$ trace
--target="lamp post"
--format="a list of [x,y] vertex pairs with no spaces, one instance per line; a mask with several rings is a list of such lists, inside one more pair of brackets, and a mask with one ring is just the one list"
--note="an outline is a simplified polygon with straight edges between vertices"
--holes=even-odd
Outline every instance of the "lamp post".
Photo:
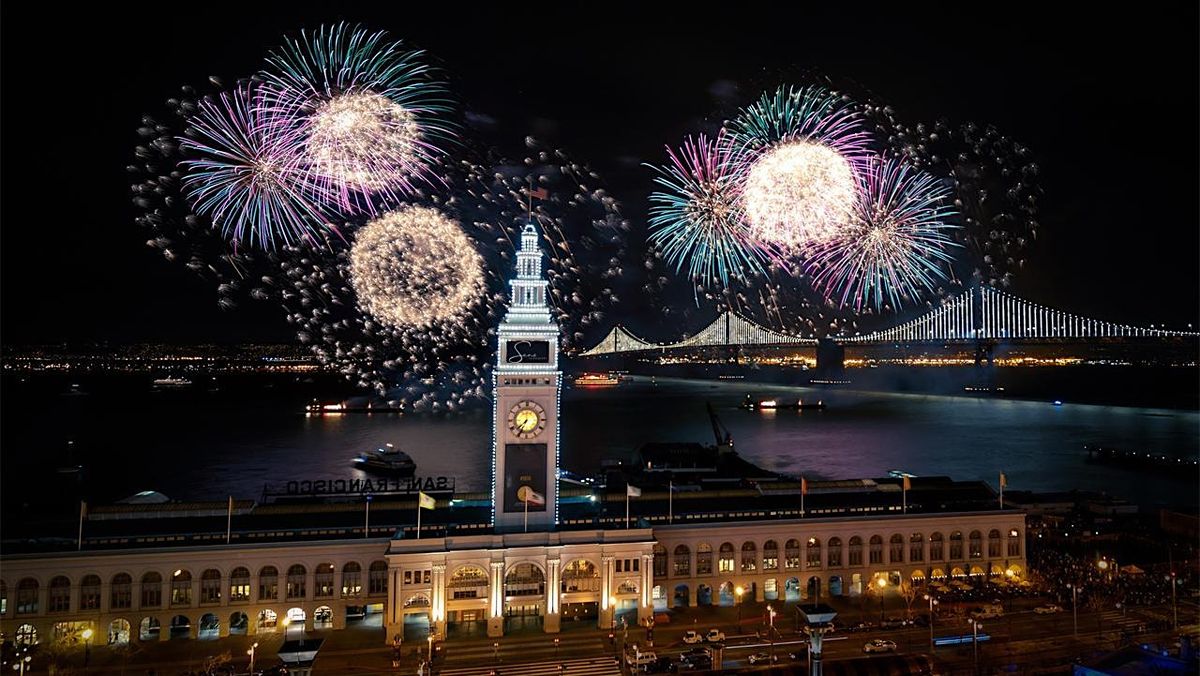
[[432,666],[433,658],[433,646],[434,638],[432,633],[427,637],[428,649],[428,661]]
[[560,640],[557,636],[553,641],[555,649],[555,661],[559,661],[559,654]]
[[974,673],[978,674],[979,669],[978,660],[978,632],[982,627],[982,623],[974,619],[970,619],[969,621],[972,625],[973,629],[973,651]]
[[499,663],[499,657],[498,657],[500,645],[498,642],[493,642],[493,652],[494,660],[498,666]]
[[1078,627],[1077,604],[1077,593],[1079,589],[1079,585],[1070,583],[1066,585],[1071,589],[1072,595],[1073,627],[1073,634],[1075,638],[1078,638]]
[[884,590],[888,584],[887,579],[883,577],[879,577],[876,581],[877,594],[878,594],[880,602],[880,619],[881,625],[884,621]]
[[18,671],[20,676],[24,676],[27,668],[32,659],[31,655],[25,655],[24,657],[19,659],[17,663],[12,667]]
[[84,668],[87,669],[90,659],[90,642],[95,632],[89,627],[83,631],[81,635],[85,642],[85,653]]
[[617,610],[616,604],[617,600],[615,596],[609,596],[609,605],[611,609],[611,631],[615,632],[615,626]]
[[1178,616],[1177,593],[1177,584],[1176,573],[1172,570],[1169,576],[1169,580],[1171,584],[1173,617],[1173,630],[1178,630]]
[[923,598],[929,603],[929,620],[930,642],[930,650],[933,651],[935,647],[934,640],[934,608],[939,602],[932,594],[924,594]]
[[770,644],[771,663],[773,664],[775,661],[774,634],[774,626],[773,624],[776,612],[771,605],[767,605],[767,609],[769,621],[769,632],[768,632]]
[[249,666],[249,672],[250,676],[254,676],[254,669],[256,649],[259,644],[255,641],[247,651],[250,659]]
[[745,591],[743,587],[739,585],[734,590],[736,598],[737,612],[737,624],[740,632],[740,627],[742,608],[741,609],[742,597]]

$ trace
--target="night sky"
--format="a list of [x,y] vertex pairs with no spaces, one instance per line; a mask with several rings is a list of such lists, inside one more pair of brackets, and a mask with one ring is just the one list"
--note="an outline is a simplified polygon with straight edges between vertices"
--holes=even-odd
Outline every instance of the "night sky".
[[837,5],[845,14],[817,12],[811,3],[789,3],[795,14],[764,3],[705,4],[702,12],[649,13],[650,3],[491,3],[477,10],[446,2],[415,10],[398,1],[347,11],[348,4],[159,2],[125,9],[40,2],[3,6],[2,201],[0,205],[0,340],[10,343],[60,341],[179,342],[290,341],[293,336],[279,309],[266,303],[221,312],[213,286],[145,246],[146,233],[135,225],[126,172],[143,112],[159,113],[179,86],[219,74],[228,82],[252,74],[283,34],[342,19],[385,30],[429,51],[448,73],[454,93],[466,109],[495,119],[488,138],[509,155],[520,156],[524,136],[533,132],[595,166],[640,232],[652,175],[640,162],[661,162],[663,146],[709,126],[733,105],[746,103],[760,91],[814,72],[856,85],[893,105],[908,122],[945,118],[994,124],[1032,148],[1043,171],[1042,229],[1013,290],[1031,300],[1100,318],[1139,324],[1196,322],[1200,293],[1200,229],[1197,224],[1197,8],[1131,5],[1119,12],[1080,8],[1069,14],[1047,15],[1043,6],[1003,3],[976,15],[963,2],[915,15],[880,14],[862,5]]

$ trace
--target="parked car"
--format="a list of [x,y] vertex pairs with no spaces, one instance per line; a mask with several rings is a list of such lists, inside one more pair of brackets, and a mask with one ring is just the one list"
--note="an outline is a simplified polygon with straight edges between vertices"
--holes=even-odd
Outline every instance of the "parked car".
[[891,640],[881,639],[875,639],[864,644],[863,649],[864,653],[893,652],[897,649],[897,644]]
[[696,644],[704,641],[704,637],[699,632],[692,630],[688,630],[683,635],[682,639],[685,644]]
[[759,652],[750,655],[748,659],[749,665],[754,665],[762,663],[778,662],[777,658],[765,652]]
[[1044,604],[1033,609],[1036,614],[1053,614],[1063,612],[1063,608],[1061,606],[1054,604]]
[[727,636],[723,632],[717,629],[710,629],[704,638],[708,642],[723,642]]
[[679,664],[680,669],[699,670],[706,670],[712,668],[712,659],[709,653],[689,653],[681,656]]
[[640,667],[654,663],[658,660],[657,655],[653,652],[630,652],[626,654],[626,660],[627,664]]
[[992,603],[976,608],[970,612],[970,617],[977,619],[988,619],[1001,617],[1003,614],[1003,608],[1002,604],[996,603]]
[[864,622],[866,621],[847,626],[847,630],[851,632],[856,632],[869,631],[875,629],[876,625],[870,622]]
[[892,617],[884,620],[881,624],[881,628],[888,629],[903,628],[911,623],[910,621],[903,618]]

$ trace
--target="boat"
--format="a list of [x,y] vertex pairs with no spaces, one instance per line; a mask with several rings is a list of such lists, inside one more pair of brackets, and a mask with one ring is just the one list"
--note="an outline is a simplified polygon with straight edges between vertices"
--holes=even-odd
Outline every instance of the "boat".
[[785,401],[774,398],[758,399],[748,394],[739,407],[748,410],[778,410],[782,409],[791,410],[824,410],[826,406],[823,401],[811,402],[806,403],[802,400],[789,401]]
[[575,379],[576,386],[585,387],[607,387],[619,385],[621,381],[619,377],[611,374],[584,373]]
[[410,456],[397,448],[390,442],[375,450],[361,453],[353,460],[354,467],[364,471],[401,477],[411,477],[415,473],[416,465]]
[[193,385],[193,381],[189,379],[180,377],[167,377],[153,380],[152,385],[157,388],[176,388],[189,387]]

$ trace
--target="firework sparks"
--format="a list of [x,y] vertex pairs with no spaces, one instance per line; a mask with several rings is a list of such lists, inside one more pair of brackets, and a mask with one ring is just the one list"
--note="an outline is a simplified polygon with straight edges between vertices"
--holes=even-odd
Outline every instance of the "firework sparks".
[[431,165],[444,154],[441,144],[453,137],[450,126],[439,118],[450,108],[444,97],[444,86],[433,79],[430,67],[422,63],[423,52],[408,50],[382,33],[342,24],[321,28],[312,34],[304,33],[268,56],[269,69],[262,73],[265,105],[282,116],[302,119],[305,132],[300,140],[318,182],[328,187],[342,209],[374,211],[373,196],[392,203],[413,193],[419,185],[435,180]]
[[485,295],[485,282],[482,259],[458,224],[437,210],[425,207],[404,207],[373,220],[358,232],[349,255],[349,276],[362,310],[380,321],[397,328],[413,327],[422,328],[463,317]]
[[686,264],[691,277],[705,283],[716,280],[727,287],[731,276],[743,280],[750,274],[763,272],[773,250],[757,245],[743,222],[737,192],[740,182],[720,137],[713,139],[702,136],[686,139],[680,149],[667,148],[670,163],[663,167],[653,167],[657,173],[654,182],[666,190],[650,195],[650,241],[662,248],[663,258],[679,272]]
[[325,215],[312,197],[321,194],[320,187],[310,182],[301,157],[295,152],[289,128],[282,124],[263,124],[252,87],[247,85],[199,102],[186,134],[179,139],[180,150],[193,158],[180,163],[185,172],[181,180],[183,191],[195,212],[209,217],[225,237],[239,243],[255,244],[266,249],[310,238],[327,228]]
[[939,281],[948,279],[946,268],[954,259],[949,250],[956,247],[951,234],[958,228],[947,220],[955,213],[949,202],[954,192],[947,184],[896,159],[869,161],[860,173],[860,193],[852,223],[841,237],[811,248],[805,266],[816,288],[841,306],[852,305],[856,312],[868,306],[881,310],[885,302],[897,308],[906,300],[917,299],[921,293],[934,291]]

